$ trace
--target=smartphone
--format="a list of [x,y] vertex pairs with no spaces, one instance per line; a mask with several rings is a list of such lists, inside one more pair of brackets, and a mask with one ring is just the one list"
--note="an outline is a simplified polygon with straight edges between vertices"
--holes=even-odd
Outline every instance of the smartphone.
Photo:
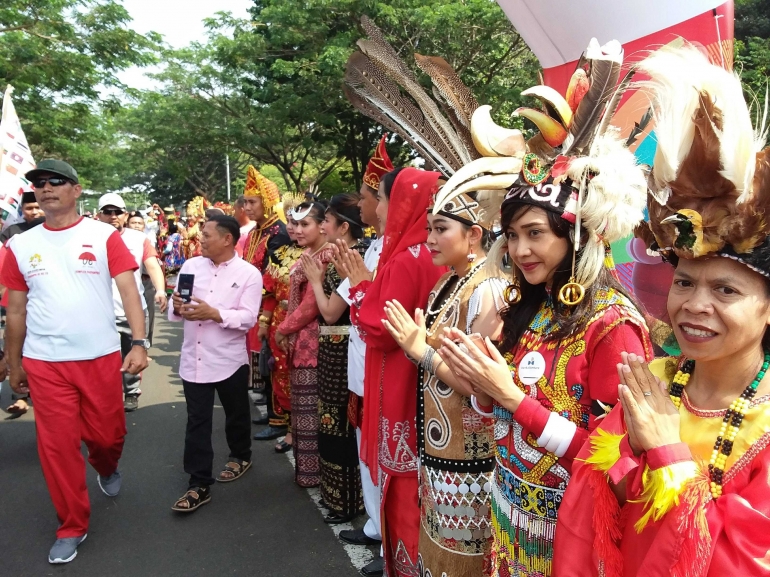
[[478,333],[475,333],[468,336],[471,341],[482,353],[492,359],[492,357],[486,343],[485,339]]
[[176,289],[183,301],[187,303],[191,302],[193,294],[194,280],[194,274],[179,274]]

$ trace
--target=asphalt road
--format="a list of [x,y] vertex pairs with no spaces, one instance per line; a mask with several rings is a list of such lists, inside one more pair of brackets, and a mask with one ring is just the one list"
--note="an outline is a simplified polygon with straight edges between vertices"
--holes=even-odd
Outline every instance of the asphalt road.
[[[49,575],[131,577],[190,577],[220,575],[350,577],[371,557],[366,548],[343,546],[330,527],[323,523],[321,512],[316,504],[318,491],[301,489],[293,483],[293,469],[286,455],[275,454],[272,442],[254,442],[254,465],[240,481],[213,486],[212,502],[191,515],[175,515],[169,508],[186,488],[186,476],[181,467],[186,413],[181,383],[177,375],[182,326],[162,321],[156,324],[152,362],[144,377],[139,411],[127,414],[128,435],[120,467],[124,477],[121,494],[114,500],[103,495],[96,486],[96,472],[86,464],[92,511],[88,540],[80,547],[78,557],[69,565],[55,566],[47,564],[47,553],[54,540],[57,521],[40,469],[35,440],[34,410],[18,420],[7,420],[0,414],[0,572],[0,577],[37,577]],[[228,454],[224,433],[224,413],[217,404],[214,422],[215,473],[225,462]],[[6,382],[0,400],[3,408],[9,404],[10,393]],[[355,525],[360,527],[364,519],[357,519]]]

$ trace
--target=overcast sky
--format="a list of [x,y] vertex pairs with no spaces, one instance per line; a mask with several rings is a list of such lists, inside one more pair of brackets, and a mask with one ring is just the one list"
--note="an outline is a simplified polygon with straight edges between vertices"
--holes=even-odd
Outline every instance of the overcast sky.
[[[220,11],[230,11],[235,17],[248,18],[248,9],[253,6],[253,0],[123,0],[123,4],[133,19],[131,27],[138,32],[143,33],[154,31],[163,35],[166,42],[176,48],[184,47],[193,41],[202,41],[206,38],[202,21]],[[137,88],[152,88],[152,81],[144,77],[146,69],[133,68],[120,74],[121,80],[130,86]]]

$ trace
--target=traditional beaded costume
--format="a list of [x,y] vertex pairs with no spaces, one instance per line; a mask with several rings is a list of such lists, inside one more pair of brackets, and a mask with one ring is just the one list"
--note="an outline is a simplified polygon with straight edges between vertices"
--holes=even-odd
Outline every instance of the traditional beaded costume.
[[[726,410],[702,410],[693,406],[687,396],[687,384],[696,364],[684,358],[662,358],[650,364],[650,371],[669,385],[669,393],[680,414],[680,444],[658,447],[637,455],[631,450],[621,407],[616,407],[590,438],[580,455],[573,480],[561,508],[566,518],[558,524],[556,571],[565,577],[589,577],[770,575],[770,397],[754,396],[770,365],[770,354],[766,350],[764,361],[756,377]],[[770,148],[763,149],[766,134],[763,126],[754,132],[739,78],[710,62],[692,45],[679,48],[662,48],[639,65],[650,76],[658,146],[649,183],[649,227],[638,231],[647,244],[673,263],[682,258],[731,258],[770,279],[770,220],[767,210],[770,191]],[[627,498],[621,507],[608,482],[624,485]]]

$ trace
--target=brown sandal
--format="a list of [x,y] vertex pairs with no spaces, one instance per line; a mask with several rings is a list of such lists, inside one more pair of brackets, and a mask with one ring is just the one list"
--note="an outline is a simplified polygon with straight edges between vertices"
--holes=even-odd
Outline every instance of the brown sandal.
[[173,511],[184,513],[189,513],[194,511],[201,506],[211,501],[210,489],[207,487],[193,487],[188,490],[181,498],[176,501],[172,508]]
[[222,483],[231,482],[237,479],[245,473],[251,466],[251,461],[229,461],[225,466],[218,476],[216,480]]

